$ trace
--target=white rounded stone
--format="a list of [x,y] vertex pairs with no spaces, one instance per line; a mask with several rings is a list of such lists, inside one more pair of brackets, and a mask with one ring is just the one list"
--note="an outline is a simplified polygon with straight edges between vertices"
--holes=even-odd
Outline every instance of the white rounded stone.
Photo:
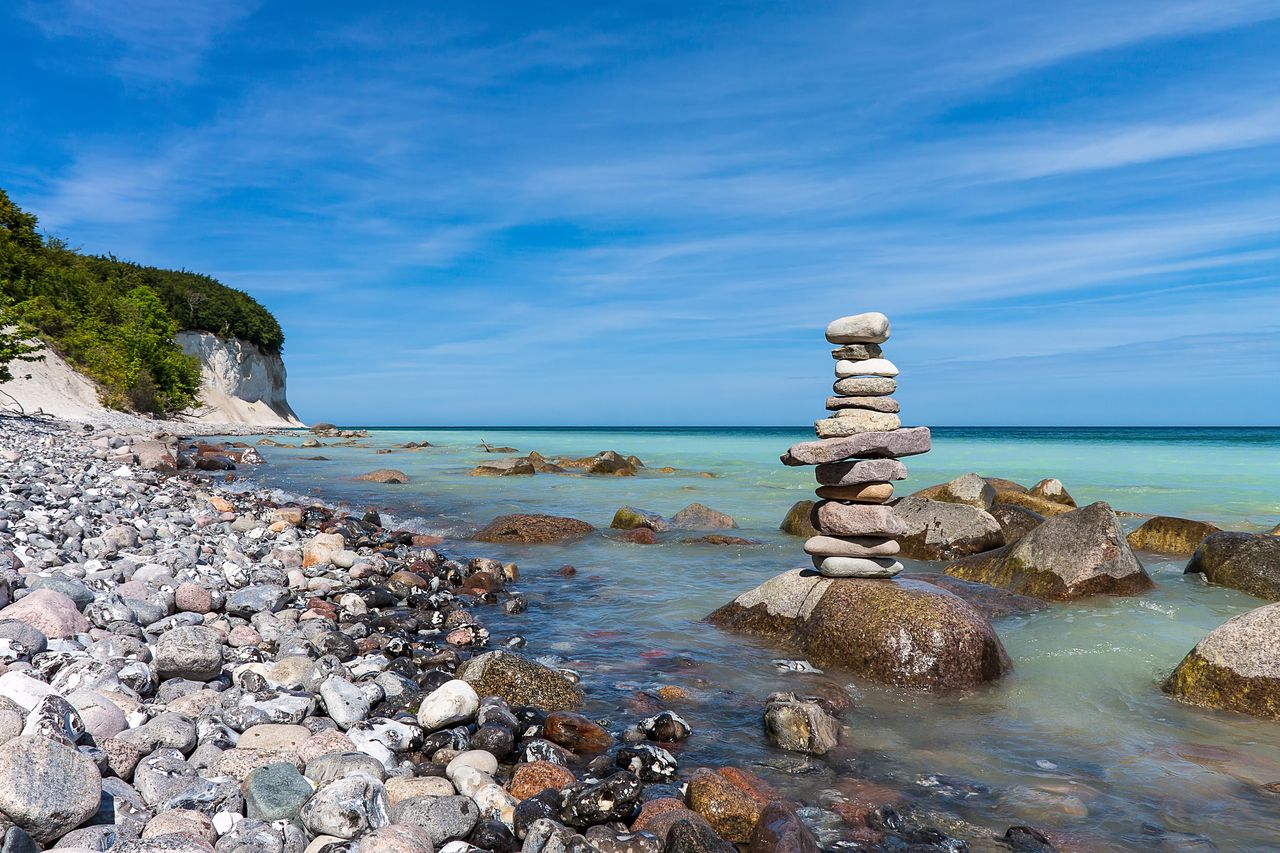
[[855,376],[878,376],[892,378],[898,376],[899,372],[895,365],[889,360],[882,358],[875,358],[860,361],[840,360],[835,363],[835,375],[839,378],[843,378]]
[[473,687],[464,680],[454,679],[442,685],[423,699],[418,712],[419,723],[428,731],[434,731],[455,724],[468,721],[475,715],[479,707],[479,697]]
[[838,344],[853,343],[882,343],[888,339],[890,330],[889,320],[884,314],[877,312],[868,312],[840,318],[831,322],[826,329],[826,337],[829,342]]
[[891,578],[903,570],[902,563],[890,557],[882,558],[869,558],[830,556],[825,557],[813,556],[813,563],[818,572],[826,577],[841,578]]

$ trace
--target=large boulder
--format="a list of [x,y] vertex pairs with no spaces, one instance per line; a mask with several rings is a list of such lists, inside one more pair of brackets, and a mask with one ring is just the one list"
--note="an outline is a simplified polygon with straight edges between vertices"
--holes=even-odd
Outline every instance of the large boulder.
[[738,524],[730,515],[696,502],[690,504],[675,514],[670,521],[673,528],[680,529],[696,530],[727,529],[737,528]]
[[513,706],[524,705],[537,707],[548,711],[575,710],[582,707],[584,701],[581,689],[565,675],[537,662],[508,650],[498,650],[479,655],[465,662],[458,672],[458,677],[470,684],[480,696],[499,696]]
[[1114,511],[1103,501],[1047,520],[1016,543],[990,552],[959,559],[945,567],[946,574],[1052,600],[1070,600],[1096,594],[1127,595],[1142,593],[1152,588],[1152,581],[1128,544]]
[[1040,481],[1030,488],[1027,493],[1033,496],[1045,499],[1068,507],[1075,508],[1077,504],[1067,491],[1061,481],[1055,478],[1045,478]]
[[1045,517],[1051,517],[1064,514],[1072,511],[1073,507],[1056,501],[1040,495],[1033,494],[1019,486],[1020,491],[1011,489],[1003,490],[997,487],[995,503],[1019,506],[1037,513]]
[[1219,532],[1219,528],[1209,523],[1176,517],[1164,516],[1156,516],[1148,520],[1128,534],[1127,539],[1131,547],[1136,550],[1168,554],[1192,554],[1206,537],[1213,533]]
[[816,665],[846,669],[872,681],[902,687],[942,690],[970,688],[997,679],[1011,668],[1010,661],[988,620],[962,599],[934,585],[901,576],[892,580],[843,578],[829,579],[799,568],[775,577],[712,613],[707,620],[726,629],[766,637],[800,652]]
[[780,528],[783,532],[793,535],[809,538],[820,534],[812,523],[812,515],[816,502],[812,500],[800,500],[793,504],[782,521]]
[[967,473],[950,481],[921,490],[912,496],[950,503],[965,504],[983,509],[989,509],[995,501],[996,490],[993,486],[976,473]]
[[1280,600],[1280,536],[1220,531],[1207,536],[1196,550],[1185,568],[1185,573],[1201,573],[1208,582],[1233,588],[1266,600]]
[[1163,685],[1163,689],[1173,697],[1190,704],[1222,710],[1235,711],[1272,719],[1280,719],[1280,643],[1275,642],[1280,633],[1280,603],[1271,603],[1234,617],[1210,633],[1189,652]]
[[923,560],[949,560],[998,548],[1006,543],[1001,530],[995,518],[982,508],[964,503],[933,500],[913,496],[900,499],[894,505],[895,514],[909,527],[908,533],[898,537],[902,556]]
[[1027,508],[1010,504],[997,503],[990,508],[989,512],[999,525],[1006,545],[1012,544],[1020,540],[1027,534],[1044,522],[1045,516]]
[[532,514],[512,514],[497,517],[475,534],[474,539],[485,542],[506,543],[547,543],[580,538],[593,532],[595,528],[586,522],[572,518]]
[[1052,605],[1042,599],[1019,594],[1012,591],[935,572],[918,572],[911,575],[912,579],[926,582],[950,591],[968,603],[990,620],[1013,615],[1022,615],[1046,609]]

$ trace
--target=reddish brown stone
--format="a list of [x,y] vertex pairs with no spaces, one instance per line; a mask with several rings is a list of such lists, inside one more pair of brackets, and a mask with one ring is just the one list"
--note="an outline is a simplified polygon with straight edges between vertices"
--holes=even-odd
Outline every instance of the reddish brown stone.
[[794,811],[787,803],[776,800],[769,803],[762,811],[749,841],[748,853],[818,853],[819,848],[813,835],[798,818]]
[[563,766],[547,761],[536,761],[517,765],[509,786],[509,793],[518,800],[523,800],[533,796],[549,788],[560,790],[573,783],[575,779],[573,772]]
[[557,711],[549,714],[544,724],[544,733],[547,739],[571,750],[576,753],[596,753],[606,751],[614,742],[612,736],[599,725],[582,715],[567,711]]
[[702,769],[688,784],[688,798],[693,810],[704,817],[719,836],[732,842],[743,843],[750,839],[765,803],[751,790],[740,787],[724,775]]
[[648,545],[656,544],[657,540],[655,532],[651,529],[647,528],[635,528],[622,532],[614,537],[616,540],[635,544]]
[[438,536],[423,534],[413,534],[411,538],[411,544],[416,547],[431,547],[443,543],[444,539]]

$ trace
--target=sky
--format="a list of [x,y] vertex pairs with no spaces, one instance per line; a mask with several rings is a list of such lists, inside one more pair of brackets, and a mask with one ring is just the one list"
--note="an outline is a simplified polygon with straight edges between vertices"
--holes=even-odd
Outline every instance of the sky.
[[257,297],[283,324],[290,400],[304,420],[387,425],[791,425],[821,417],[833,367],[822,329],[834,317],[876,309],[890,315],[904,423],[942,425],[1280,425],[1280,0],[1080,0],[1070,3],[1010,2],[539,3],[18,0],[0,5],[0,186],[71,246],[150,264],[201,271]]

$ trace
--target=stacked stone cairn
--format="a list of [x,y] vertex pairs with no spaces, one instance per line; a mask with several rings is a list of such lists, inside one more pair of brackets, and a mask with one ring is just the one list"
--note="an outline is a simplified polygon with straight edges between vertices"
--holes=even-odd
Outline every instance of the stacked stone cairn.
[[889,338],[890,324],[885,314],[871,312],[836,319],[826,329],[827,340],[838,347],[831,352],[836,361],[834,393],[825,404],[832,416],[815,421],[817,440],[794,445],[780,458],[788,466],[813,465],[819,485],[811,522],[818,533],[803,545],[817,571],[826,577],[892,578],[904,568],[896,557],[901,547],[895,538],[906,534],[909,528],[888,503],[893,498],[893,481],[905,479],[908,471],[899,458],[928,452],[931,439],[928,427],[901,428],[899,403],[890,396],[895,392],[898,369],[882,355],[881,345]]

